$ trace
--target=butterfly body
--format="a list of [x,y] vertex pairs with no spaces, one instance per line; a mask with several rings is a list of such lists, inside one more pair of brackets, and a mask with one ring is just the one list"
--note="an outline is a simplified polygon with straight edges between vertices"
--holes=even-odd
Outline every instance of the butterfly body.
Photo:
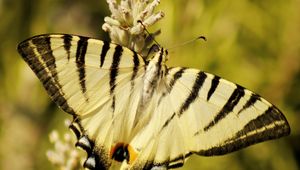
[[167,169],[180,167],[190,155],[195,154],[207,156],[226,154],[256,143],[285,136],[291,132],[286,119],[279,109],[258,95],[238,85],[214,75],[196,69],[177,67],[168,68],[165,63],[168,57],[167,51],[161,48],[147,61],[135,52],[119,45],[81,36],[65,34],[47,34],[33,37],[20,43],[18,47],[19,52],[40,80],[52,99],[62,110],[73,115],[74,120],[70,127],[78,139],[76,146],[80,147],[87,151],[88,157],[84,164],[85,168],[102,170],[115,169],[145,170],[150,169]]
[[[165,64],[166,58],[166,52],[162,47],[148,62],[145,69],[145,73],[143,77],[143,84],[142,97],[139,105],[138,114],[144,114],[142,113],[148,105],[153,96],[154,92],[157,91],[162,79],[164,78],[167,68]],[[138,118],[135,120],[137,121],[140,119]]]

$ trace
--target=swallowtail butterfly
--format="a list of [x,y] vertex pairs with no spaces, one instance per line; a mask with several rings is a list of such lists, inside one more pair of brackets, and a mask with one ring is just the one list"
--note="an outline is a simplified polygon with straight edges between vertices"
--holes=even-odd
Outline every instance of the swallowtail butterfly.
[[168,57],[167,50],[161,48],[152,56],[147,61],[137,53],[119,45],[87,37],[67,34],[48,34],[32,37],[18,44],[18,51],[37,76],[52,99],[61,109],[73,116],[73,121],[69,128],[76,134],[78,140],[76,144],[87,152],[88,156],[84,164],[85,168],[98,170],[119,169],[142,170],[151,169],[168,169],[180,167],[190,155],[195,154],[206,156],[219,155],[229,153],[256,143],[285,136],[290,133],[290,127],[284,115],[273,105],[258,95],[238,85],[214,75],[195,69],[179,67],[167,67],[165,63]]

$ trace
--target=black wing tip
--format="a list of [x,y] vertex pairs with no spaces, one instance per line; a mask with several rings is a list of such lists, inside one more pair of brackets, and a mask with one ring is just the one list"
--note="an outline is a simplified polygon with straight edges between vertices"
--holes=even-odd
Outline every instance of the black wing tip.
[[270,107],[272,113],[273,112],[275,114],[279,115],[280,119],[284,122],[280,131],[281,136],[278,137],[282,137],[287,136],[291,133],[291,129],[287,119],[280,109],[279,109],[275,106],[274,105]]
[[27,38],[19,43],[17,48],[19,49],[20,48],[30,41],[34,39],[37,39],[51,36],[52,35],[65,35],[63,34],[59,34],[61,33],[56,34],[52,34],[51,33],[47,34],[41,34],[32,36],[28,38]]
[[[269,123],[269,124],[274,123],[275,126],[273,127],[260,132],[255,135],[250,136],[245,139],[241,139],[243,138],[238,139],[232,138],[232,140],[228,140],[228,141],[218,146],[212,147],[208,149],[202,150],[195,152],[196,154],[204,156],[215,156],[222,155],[240,150],[242,149],[262,142],[280,138],[287,136],[291,133],[291,129],[289,124],[285,116],[284,115],[276,106],[272,105],[265,112],[262,116],[264,115],[268,117],[270,122]],[[253,128],[252,131],[254,130]]]
[[[28,38],[20,42],[17,46],[17,50],[18,52],[23,58],[27,58],[28,56],[26,55],[29,55],[25,52],[27,51],[29,46],[29,42],[31,42],[37,40],[44,39],[46,37],[50,37],[50,35],[60,35],[60,34],[39,34],[41,35],[36,35]],[[64,34],[61,34],[61,36],[62,35]]]

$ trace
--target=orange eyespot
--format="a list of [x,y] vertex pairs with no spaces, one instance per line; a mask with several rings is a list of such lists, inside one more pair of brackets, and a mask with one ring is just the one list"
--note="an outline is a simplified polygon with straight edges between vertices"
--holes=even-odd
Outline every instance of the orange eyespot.
[[137,151],[131,146],[128,144],[127,144],[120,142],[111,147],[110,154],[111,159],[112,159],[119,162],[124,162],[122,161],[126,160],[128,164],[132,164],[134,162],[138,155]]

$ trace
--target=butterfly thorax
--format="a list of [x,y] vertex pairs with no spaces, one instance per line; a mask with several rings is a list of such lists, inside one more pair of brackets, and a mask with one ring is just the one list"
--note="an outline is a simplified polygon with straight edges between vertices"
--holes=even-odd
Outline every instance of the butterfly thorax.
[[149,61],[146,67],[146,69],[145,74],[143,79],[144,81],[142,95],[141,105],[142,107],[145,106],[149,102],[152,97],[154,92],[158,86],[158,85],[160,81],[163,77],[165,73],[166,69],[166,67],[165,63],[167,59],[167,51],[162,48],[160,48],[158,52],[154,54],[154,55]]

